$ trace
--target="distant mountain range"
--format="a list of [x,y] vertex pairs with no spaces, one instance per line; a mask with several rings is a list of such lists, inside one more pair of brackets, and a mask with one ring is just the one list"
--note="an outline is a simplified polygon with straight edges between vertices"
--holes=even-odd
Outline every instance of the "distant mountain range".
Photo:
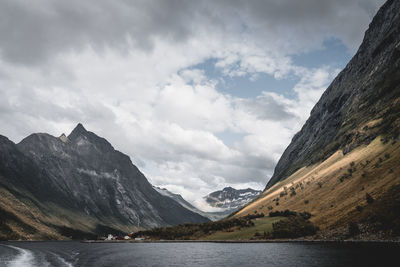
[[55,239],[75,237],[80,238],[115,231],[129,232],[135,230],[186,223],[205,222],[210,220],[192,211],[189,203],[178,202],[154,189],[137,167],[133,165],[128,156],[114,149],[108,141],[85,129],[82,124],[78,124],[68,137],[63,134],[58,138],[45,133],[32,134],[16,145],[5,137],[0,135],[0,239]]
[[307,211],[313,214],[312,220],[324,233],[324,237],[335,238],[347,238],[352,235],[359,234],[359,238],[379,238],[384,233],[400,235],[400,82],[400,0],[388,0],[380,9],[369,26],[362,43],[356,54],[330,85],[312,110],[309,118],[300,131],[295,135],[278,162],[273,175],[266,186],[265,190],[259,198],[239,211],[235,216],[243,216],[250,213],[261,212],[267,214],[271,211],[289,209],[302,212]]
[[216,191],[211,193],[204,197],[207,203],[212,207],[220,208],[228,210],[232,212],[242,207],[251,201],[263,191],[255,190],[250,188],[244,189],[235,189],[231,187],[226,187],[222,190]]
[[158,191],[161,194],[165,196],[169,197],[187,209],[208,218],[213,221],[219,220],[224,218],[231,214],[232,210],[228,210],[217,212],[205,212],[200,210],[192,205],[184,199],[181,195],[173,193],[164,188],[156,187],[153,188]]

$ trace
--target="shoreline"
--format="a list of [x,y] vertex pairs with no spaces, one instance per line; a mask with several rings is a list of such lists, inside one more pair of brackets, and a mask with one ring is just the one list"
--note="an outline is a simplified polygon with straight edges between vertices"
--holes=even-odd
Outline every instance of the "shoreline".
[[294,239],[296,240],[290,239],[281,239],[277,240],[83,240],[79,242],[86,243],[399,243],[400,245],[400,240],[321,240],[312,240],[300,239],[302,240]]
[[400,244],[400,239],[386,239],[388,240],[380,239],[286,239],[252,240],[134,240],[129,240],[0,240],[0,243],[9,242],[69,242],[92,243],[396,243]]

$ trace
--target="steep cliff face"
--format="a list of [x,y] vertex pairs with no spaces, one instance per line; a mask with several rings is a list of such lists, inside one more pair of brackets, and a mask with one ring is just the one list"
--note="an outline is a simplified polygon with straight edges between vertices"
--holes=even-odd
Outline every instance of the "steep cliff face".
[[[108,141],[85,129],[82,125],[78,125],[67,138],[64,134],[59,138],[43,133],[30,135],[16,145],[3,136],[0,141],[1,156],[0,169],[1,184],[3,188],[8,190],[17,199],[30,198],[40,211],[44,211],[44,205],[47,213],[52,214],[51,205],[57,206],[57,210],[61,209],[72,213],[81,214],[94,223],[123,230],[139,228],[147,228],[191,222],[204,222],[209,220],[185,208],[177,202],[158,193],[147,180],[137,167],[133,165],[129,157],[114,149]],[[68,227],[81,229],[71,220]]]
[[379,135],[384,135],[387,140],[399,137],[400,112],[400,1],[390,0],[383,5],[374,18],[365,34],[362,44],[353,58],[327,89],[311,112],[310,116],[300,132],[296,134],[278,162],[273,175],[267,184],[266,189],[270,188],[278,182],[284,180],[300,168],[324,161],[336,151],[340,149],[346,154],[361,145],[368,144]]
[[[400,235],[400,140],[399,136],[400,128],[400,1],[390,0],[383,5],[374,18],[357,53],[342,72],[338,75],[322,96],[313,109],[309,118],[299,133],[297,133],[277,164],[274,174],[261,195],[234,215],[238,217],[256,213],[267,214],[272,211],[292,210],[300,212],[306,211],[312,214],[311,221],[321,229],[318,238],[337,239],[353,238],[362,239],[397,239]],[[349,225],[355,227],[358,231],[350,231]]]

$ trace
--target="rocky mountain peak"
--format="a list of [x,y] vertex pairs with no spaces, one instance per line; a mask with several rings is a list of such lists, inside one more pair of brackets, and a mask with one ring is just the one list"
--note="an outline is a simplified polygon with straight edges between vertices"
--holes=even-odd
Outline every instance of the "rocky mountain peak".
[[89,153],[89,154],[93,152],[93,150],[88,148],[90,147],[94,148],[94,149],[103,153],[112,152],[114,151],[114,147],[105,139],[90,131],[87,131],[84,126],[79,122],[77,125],[69,135],[67,138],[71,141],[72,145],[81,148],[77,150],[82,152],[85,151]]
[[78,123],[76,127],[73,130],[68,137],[69,140],[74,140],[80,136],[82,136],[83,134],[83,136],[87,134],[88,132],[81,123]]
[[231,187],[226,187],[222,190],[216,191],[211,193],[204,197],[207,203],[212,207],[234,210],[248,203],[253,199],[259,195],[261,191],[249,188],[245,189],[235,189]]
[[69,140],[67,136],[66,136],[63,132],[59,138],[62,142],[66,143],[70,141]]
[[[309,118],[300,131],[294,137],[277,164],[273,175],[266,187],[266,190],[278,182],[285,179],[301,168],[324,161],[334,153],[341,150],[345,155],[361,145],[367,145],[379,135],[384,135],[386,139],[399,137],[398,125],[400,125],[400,108],[398,104],[400,96],[400,1],[396,0],[389,0],[383,5],[374,18],[365,34],[364,39],[358,51],[347,65],[334,80],[324,93],[312,110]],[[380,122],[369,128],[368,124],[374,122]]]

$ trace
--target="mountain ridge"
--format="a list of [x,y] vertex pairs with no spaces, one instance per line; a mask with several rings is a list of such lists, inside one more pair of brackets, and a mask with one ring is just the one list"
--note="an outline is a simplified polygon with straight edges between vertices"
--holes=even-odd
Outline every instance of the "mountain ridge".
[[[38,220],[42,220],[44,224],[52,224],[70,229],[94,234],[98,234],[97,226],[114,228],[125,232],[141,229],[179,224],[189,222],[206,222],[208,219],[185,208],[175,201],[158,193],[151,185],[137,167],[133,164],[128,156],[114,149],[112,145],[105,139],[85,129],[82,124],[78,124],[67,138],[55,137],[45,133],[38,133],[29,135],[16,145],[6,137],[0,138],[2,142],[0,149],[2,155],[0,165],[0,188],[7,191],[3,194],[11,194],[16,207],[31,206],[38,210]],[[46,218],[46,214],[52,215],[60,214],[66,218],[66,223]],[[16,209],[15,213],[23,221],[27,210],[21,208],[21,212]],[[75,218],[74,213],[79,214],[89,222],[84,224],[79,218]],[[57,235],[57,231],[50,231],[53,237]],[[1,207],[13,213],[7,206]],[[44,234],[38,230],[37,235]],[[25,196],[30,196],[28,201]]]
[[306,212],[312,215],[310,219],[321,231],[315,238],[320,239],[336,240],[352,238],[367,240],[393,239],[398,240],[400,229],[400,196],[399,192],[400,184],[400,91],[400,1],[388,0],[377,13],[365,34],[363,42],[355,55],[329,86],[313,109],[309,118],[299,132],[295,135],[278,162],[273,175],[261,195],[236,213],[233,217],[242,217],[252,214],[268,214],[272,212],[288,210],[299,212]]
[[197,208],[184,199],[180,194],[175,194],[164,188],[153,186],[159,193],[165,196],[169,197],[173,199],[187,209],[199,214],[202,216],[206,217],[213,221],[221,220],[222,219],[226,217],[232,213],[232,211],[228,210],[227,211],[207,212],[201,210]]
[[216,191],[211,193],[204,197],[206,201],[211,207],[222,208],[233,212],[239,208],[245,205],[251,201],[261,193],[262,191],[249,188],[245,189],[237,189],[230,187],[226,187],[221,190]]
[[[399,1],[388,0],[380,9],[372,21],[356,54],[334,80],[311,111],[310,116],[300,131],[295,135],[278,162],[273,175],[267,184],[265,190],[292,174],[301,167],[313,164],[326,159],[336,151],[341,148],[346,154],[361,144],[368,144],[380,134],[388,134],[396,138],[399,133],[397,127],[392,127],[400,123],[393,117],[399,114],[397,104],[394,111],[387,116],[384,114],[385,108],[390,106],[393,100],[400,96],[399,90],[394,90],[400,83],[400,73],[398,68],[392,67],[397,65],[400,52],[399,38],[400,34],[399,27],[394,26],[399,24]],[[379,118],[383,119],[381,127],[359,129],[355,129],[360,125]],[[375,104],[374,99],[380,100]]]

